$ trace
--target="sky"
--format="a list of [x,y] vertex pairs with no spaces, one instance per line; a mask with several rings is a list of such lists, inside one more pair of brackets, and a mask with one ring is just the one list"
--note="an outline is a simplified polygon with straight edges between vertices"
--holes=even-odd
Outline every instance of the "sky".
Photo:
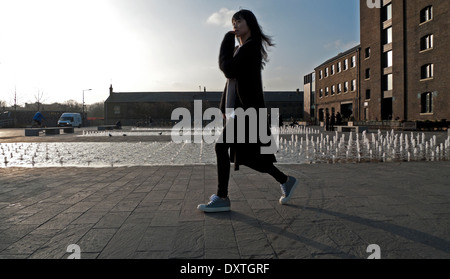
[[33,103],[39,100],[44,103],[63,102],[71,100],[81,103],[84,95],[85,105],[105,101],[109,94],[109,87],[112,83],[115,92],[190,91],[197,91],[206,87],[207,91],[222,91],[225,84],[225,77],[218,67],[218,55],[221,42],[225,34],[232,29],[231,16],[240,9],[248,9],[254,12],[264,32],[272,37],[276,45],[269,50],[269,61],[263,72],[263,84],[266,91],[294,91],[303,88],[303,76],[313,71],[315,67],[336,55],[359,44],[359,0],[144,0],[0,0],[0,101],[5,101],[7,105],[14,105],[14,96],[17,96],[17,104]]

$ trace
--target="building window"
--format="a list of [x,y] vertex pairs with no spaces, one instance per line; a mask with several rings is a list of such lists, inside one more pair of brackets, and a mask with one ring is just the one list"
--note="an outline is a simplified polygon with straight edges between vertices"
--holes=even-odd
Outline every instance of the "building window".
[[345,59],[344,62],[344,71],[348,69],[348,59]]
[[319,79],[322,79],[323,77],[323,72],[321,69],[319,72]]
[[429,6],[421,10],[420,15],[420,23],[423,23],[429,21],[433,19],[433,7],[431,6]]
[[433,34],[429,34],[421,38],[421,48],[420,50],[422,51],[430,49],[434,48],[433,47]]
[[119,113],[120,115],[120,106],[119,105],[115,105],[114,108],[114,114],[118,115]]
[[383,30],[383,45],[392,43],[392,27],[390,27],[388,28]]
[[336,87],[337,86],[333,85],[331,91],[331,95],[335,95]]
[[340,73],[341,71],[341,64],[343,63],[339,62],[337,64],[337,72]]
[[319,97],[322,98],[323,96],[323,89],[320,89]]
[[325,77],[328,77],[329,73],[329,71],[328,66],[325,70]]
[[433,78],[434,66],[433,64],[426,64],[421,67],[421,79],[424,79]]
[[431,92],[428,92],[421,94],[421,113],[432,113],[433,111],[433,101],[432,94]]
[[331,67],[331,75],[334,75],[335,73],[335,67],[334,63]]
[[383,66],[384,68],[388,67],[392,67],[393,65],[393,58],[392,51],[388,51],[388,52],[383,53]]
[[367,68],[365,71],[365,79],[370,79],[370,68]]
[[372,90],[368,89],[367,88],[365,98],[366,100],[370,100],[371,96],[371,91]]
[[326,87],[325,92],[325,96],[326,98],[329,94],[329,87]]
[[387,5],[382,8],[382,20],[383,22],[388,20],[392,19],[392,5],[391,3]]
[[337,93],[340,94],[342,91],[342,85],[340,82],[338,85]]
[[356,56],[352,56],[351,65],[351,66],[353,69],[356,65]]
[[345,82],[344,85],[344,93],[348,92],[348,87],[349,83],[347,82]]
[[370,55],[371,51],[370,47],[369,47],[365,49],[365,57],[366,59],[370,58]]
[[369,108],[364,108],[364,120],[369,120]]
[[382,87],[383,91],[389,91],[393,90],[393,75],[391,74],[387,74],[389,75],[384,75],[383,78],[382,83]]
[[352,80],[351,89],[351,91],[356,91],[356,80]]

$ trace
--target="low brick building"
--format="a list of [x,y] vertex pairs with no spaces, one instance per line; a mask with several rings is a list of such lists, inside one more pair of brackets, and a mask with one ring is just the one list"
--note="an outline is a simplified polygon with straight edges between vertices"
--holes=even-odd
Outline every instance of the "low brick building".
[[[109,96],[105,102],[105,124],[114,124],[120,120],[123,125],[146,125],[150,123],[156,125],[173,122],[171,119],[172,111],[178,108],[187,108],[194,116],[194,101],[198,100],[202,100],[202,113],[207,109],[213,107],[218,108],[220,103],[222,92],[123,92],[114,92],[111,85]],[[284,120],[293,118],[299,120],[303,118],[303,92],[274,92],[265,92],[265,99],[267,108],[279,108],[281,114]]]

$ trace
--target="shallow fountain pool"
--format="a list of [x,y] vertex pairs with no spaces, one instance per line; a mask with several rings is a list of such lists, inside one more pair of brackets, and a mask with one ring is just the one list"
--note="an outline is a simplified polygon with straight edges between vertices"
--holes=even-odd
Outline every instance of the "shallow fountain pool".
[[[175,143],[171,141],[155,142],[75,142],[65,143],[61,142],[17,143],[0,143],[0,167],[110,167],[164,165],[182,165],[215,164],[216,160],[214,148],[214,144],[185,142],[181,143]],[[402,161],[427,161],[450,160],[450,141],[449,137],[440,141],[434,136],[427,136],[423,133],[407,133],[381,132],[368,134],[340,133],[326,133],[315,130],[305,130],[285,129],[280,132],[279,150],[276,156],[279,164],[343,163]],[[146,132],[153,134],[160,131],[142,131],[128,132],[127,136],[139,135],[144,137]],[[90,137],[109,136],[109,133],[83,133],[82,137]]]

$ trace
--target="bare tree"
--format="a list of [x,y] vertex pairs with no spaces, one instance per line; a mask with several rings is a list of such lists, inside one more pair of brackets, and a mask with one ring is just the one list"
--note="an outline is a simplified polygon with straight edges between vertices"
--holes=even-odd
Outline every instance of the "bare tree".
[[102,102],[98,102],[90,105],[88,105],[89,115],[92,117],[103,117],[104,115],[104,103]]
[[35,94],[35,99],[37,106],[37,111],[40,111],[41,105],[45,100],[44,99],[44,92],[39,90],[38,88],[36,95]]
[[21,106],[18,103],[18,97],[16,87],[14,91],[14,96],[13,103],[12,107],[14,107],[14,111],[16,111],[18,106]]
[[74,100],[70,99],[72,100],[68,100],[63,103],[66,107],[66,110],[77,111],[77,112],[82,110],[82,104],[79,103]]

